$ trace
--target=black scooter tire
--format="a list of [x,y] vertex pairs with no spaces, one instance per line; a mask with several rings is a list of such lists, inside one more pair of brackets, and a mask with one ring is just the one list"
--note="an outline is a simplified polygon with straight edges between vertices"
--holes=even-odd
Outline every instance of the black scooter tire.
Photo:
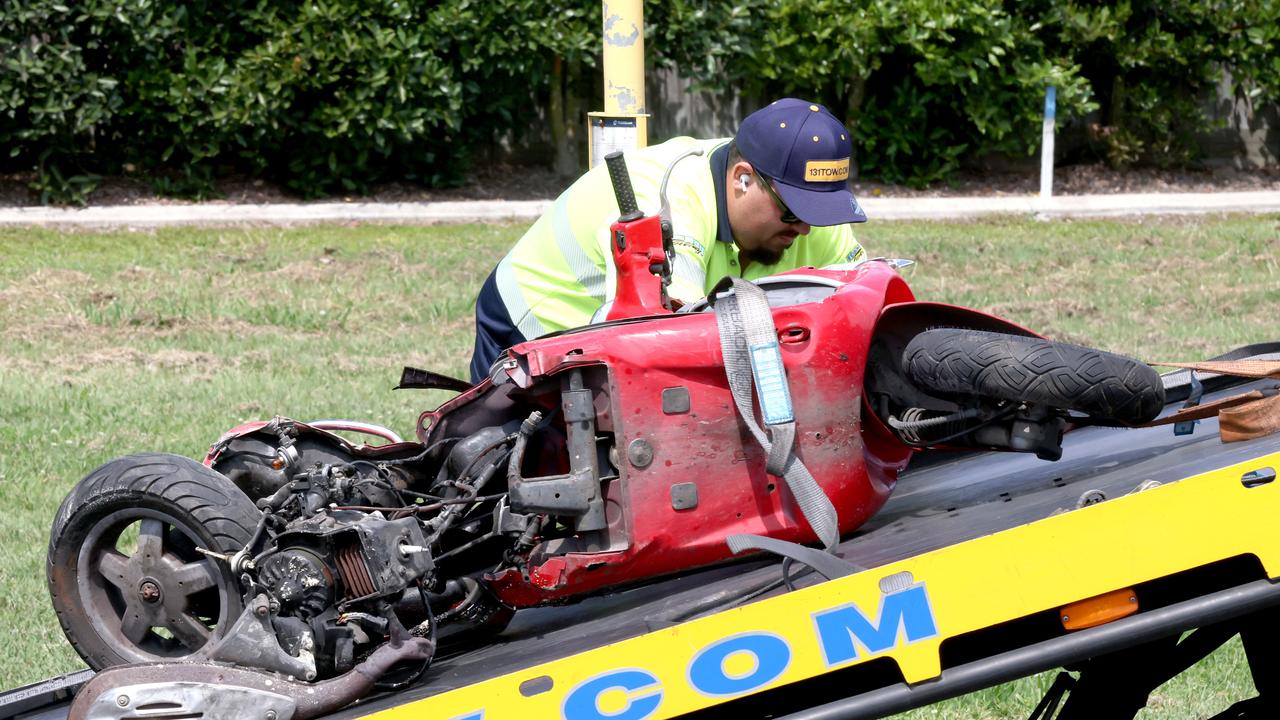
[[1076,345],[1037,338],[958,328],[941,328],[924,331],[912,339],[902,354],[902,367],[906,376],[920,388],[944,396],[984,396],[1002,400],[1026,402],[1080,412],[1099,422],[1135,425],[1154,419],[1164,407],[1164,389],[1160,376],[1149,366],[1131,358]]
[[[94,470],[73,488],[55,515],[50,538],[46,570],[53,607],[65,635],[88,665],[96,670],[121,664],[181,659],[227,631],[243,610],[238,583],[225,562],[198,553],[197,548],[228,554],[246,547],[261,515],[250,499],[224,476],[188,458],[165,454],[139,454],[116,459]],[[126,540],[129,532],[137,532],[136,548]]]

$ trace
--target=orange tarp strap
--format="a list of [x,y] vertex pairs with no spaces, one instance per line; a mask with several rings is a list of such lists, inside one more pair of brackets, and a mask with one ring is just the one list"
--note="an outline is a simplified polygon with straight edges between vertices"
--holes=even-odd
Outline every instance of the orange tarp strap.
[[[1139,426],[1146,427],[1207,418],[1218,415],[1221,440],[1225,443],[1253,439],[1280,431],[1280,395],[1274,391],[1255,390],[1201,405],[1182,409],[1170,416]],[[1193,363],[1172,363],[1162,362],[1157,364],[1211,373],[1253,378],[1280,378],[1280,361],[1268,360],[1233,360],[1229,361],[1209,361]]]
[[1211,402],[1182,409],[1171,415],[1136,426],[1137,427],[1150,427],[1166,425],[1186,421],[1205,419],[1220,415],[1221,411],[1264,398],[1262,391],[1254,390],[1247,393],[1228,397]]
[[1247,440],[1271,434],[1280,431],[1280,393],[1264,399],[1220,411],[1219,416],[1220,435],[1224,443]]
[[1230,361],[1208,361],[1192,363],[1160,362],[1151,364],[1165,366],[1176,367],[1204,372],[1252,378],[1271,378],[1280,379],[1280,361],[1274,360],[1232,360]]

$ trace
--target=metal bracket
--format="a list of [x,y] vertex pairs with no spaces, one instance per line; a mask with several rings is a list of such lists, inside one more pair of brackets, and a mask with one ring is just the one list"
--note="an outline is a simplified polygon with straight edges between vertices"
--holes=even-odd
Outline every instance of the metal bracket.
[[561,395],[566,434],[566,447],[569,457],[570,472],[566,475],[515,479],[510,483],[508,496],[511,510],[523,514],[548,513],[573,517],[575,532],[603,530],[607,525],[601,489],[596,446],[596,418],[591,390],[584,388],[581,369],[573,369],[564,378]]
[[[1191,369],[1189,377],[1190,394],[1187,400],[1181,408],[1185,409],[1199,405],[1204,392],[1204,386],[1197,377],[1195,371]],[[1189,420],[1175,423],[1173,428],[1175,436],[1181,436],[1188,435],[1193,433],[1198,420]]]
[[245,667],[263,669],[306,680],[314,680],[317,674],[313,656],[310,662],[291,656],[282,649],[270,623],[269,605],[266,594],[258,594],[247,606],[225,637],[195,653],[191,659],[227,662]]

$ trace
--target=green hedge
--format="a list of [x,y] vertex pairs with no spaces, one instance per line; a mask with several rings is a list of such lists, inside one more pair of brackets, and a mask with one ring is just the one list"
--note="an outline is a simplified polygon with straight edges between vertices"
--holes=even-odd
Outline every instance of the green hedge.
[[[242,173],[278,182],[308,196],[361,190],[378,181],[405,180],[437,185],[457,181],[498,137],[520,136],[538,116],[551,128],[559,169],[572,170],[582,110],[599,108],[600,2],[560,0],[305,0],[194,0],[3,0],[0,35],[0,172],[30,173],[43,201],[82,202],[103,174],[139,173],[170,193],[201,196],[221,174]],[[1272,103],[1280,87],[1280,0],[1190,0],[1102,2],[959,0],[664,0],[646,5],[648,60],[655,65],[675,65],[707,92],[763,98],[792,94],[818,99],[845,116],[858,139],[858,165],[865,176],[921,185],[948,177],[965,157],[1035,148],[1045,84],[1057,85],[1060,114],[1071,119],[1099,110],[1094,142],[1113,163],[1183,163],[1193,159],[1195,134],[1204,130],[1203,99],[1227,69],[1239,94]]]
[[[162,190],[196,196],[208,192],[216,175],[238,172],[271,179],[309,196],[362,189],[374,181],[407,180],[433,184],[450,183],[466,172],[467,151],[489,140],[492,132],[533,100],[531,89],[546,85],[554,57],[589,58],[600,13],[583,3],[449,0],[433,4],[404,0],[207,1],[122,0],[6,2],[0,20],[0,143],[9,150],[3,167],[9,172],[36,171],[35,187],[46,201],[81,201],[102,174],[137,172],[156,179]],[[558,17],[559,29],[544,33],[548,16]]]
[[830,107],[842,109],[858,139],[859,165],[865,176],[920,185],[942,179],[957,169],[960,159],[997,152],[1018,153],[1038,148],[1045,85],[1056,85],[1059,118],[1070,121],[1100,110],[1093,136],[1098,152],[1118,166],[1134,162],[1184,163],[1194,158],[1195,136],[1208,128],[1203,105],[1226,69],[1234,80],[1233,91],[1266,103],[1280,99],[1280,3],[1276,0],[1137,0],[1114,2],[1046,0],[742,0],[733,3],[673,0],[654,4],[655,44],[668,48],[663,60],[676,63],[714,93],[740,88],[760,97],[794,94],[821,97]]

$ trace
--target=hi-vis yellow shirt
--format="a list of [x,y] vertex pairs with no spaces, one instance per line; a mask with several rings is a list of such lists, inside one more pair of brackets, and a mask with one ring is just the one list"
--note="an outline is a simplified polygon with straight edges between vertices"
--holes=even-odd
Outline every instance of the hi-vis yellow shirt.
[[[532,225],[496,268],[497,289],[513,323],[527,339],[587,324],[597,309],[615,295],[616,273],[611,259],[609,227],[620,215],[604,163],[584,175],[558,197],[551,208]],[[700,146],[705,154],[685,158],[675,166],[668,187],[676,255],[669,295],[686,303],[701,299],[724,275],[755,279],[791,269],[856,261],[865,255],[848,225],[814,228],[785,251],[779,262],[768,266],[753,261],[743,274],[733,238],[717,237],[719,221],[715,183],[724,183],[724,177],[713,172],[711,154],[730,140],[702,140],[680,137],[658,145],[627,152],[625,158],[639,207],[647,215],[657,214],[660,206],[659,185],[668,165],[683,153]]]

